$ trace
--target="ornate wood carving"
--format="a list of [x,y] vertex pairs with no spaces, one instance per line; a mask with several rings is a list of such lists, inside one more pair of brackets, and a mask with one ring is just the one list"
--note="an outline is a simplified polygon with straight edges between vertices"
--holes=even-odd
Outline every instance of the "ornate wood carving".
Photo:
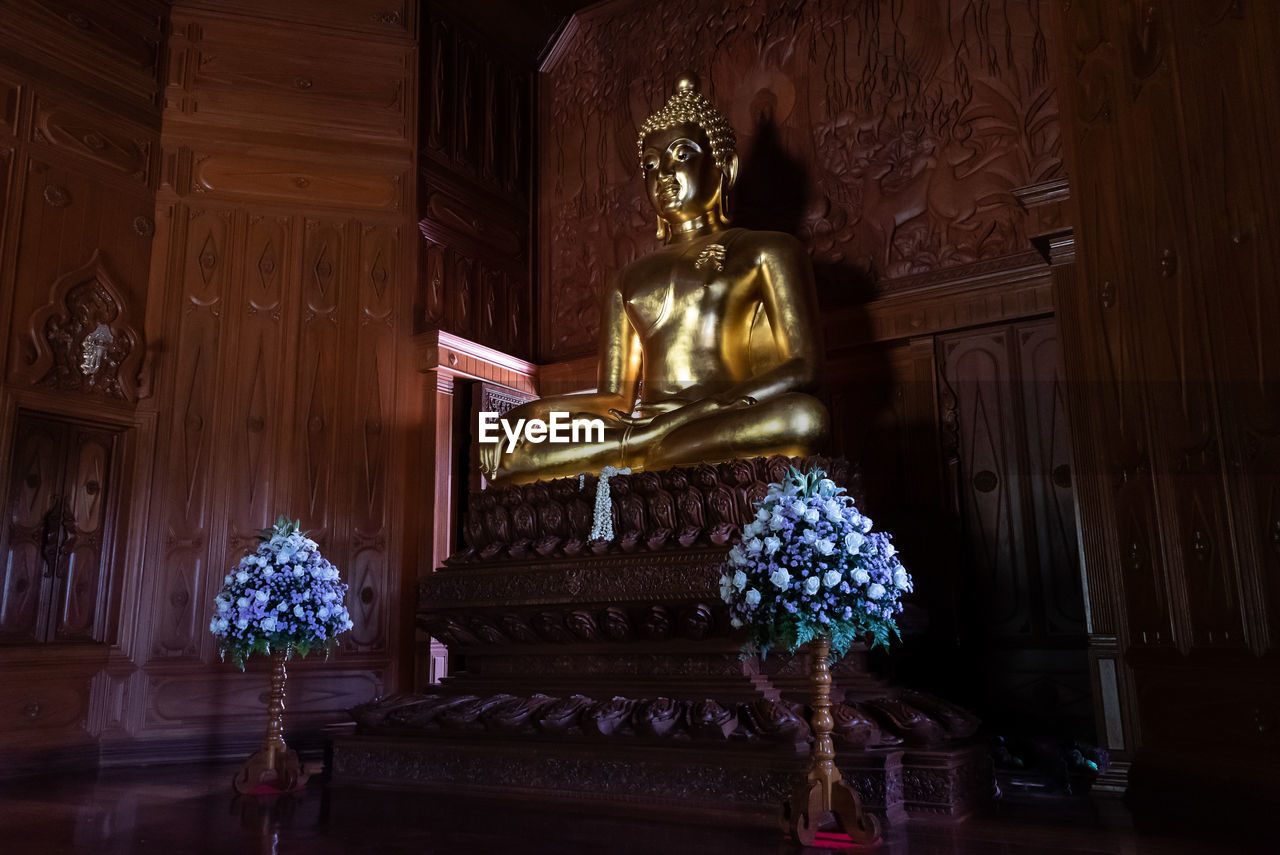
[[33,134],[36,140],[86,159],[113,172],[117,172],[146,184],[151,179],[152,141],[136,132],[128,132],[118,128],[115,122],[41,99],[36,104]]
[[717,4],[619,4],[578,15],[543,67],[541,191],[543,302],[542,351],[553,360],[586,352],[595,344],[598,290],[607,274],[648,250],[653,217],[641,191],[632,144],[636,126],[669,94],[671,75],[688,66],[703,75],[738,131],[742,168],[735,199],[740,223],[797,233],[815,258],[824,302],[849,302],[855,284],[878,277],[883,292],[892,291],[898,278],[991,258],[1027,249],[1026,215],[1013,196],[1014,189],[1058,178],[1061,170],[1057,108],[1048,73],[1046,35],[1037,6],[1005,1],[982,6],[902,13],[887,3],[829,4],[791,0],[768,13]]
[[[725,548],[739,529],[754,518],[753,502],[762,498],[767,484],[780,480],[787,466],[795,465],[803,471],[812,466],[824,468],[837,483],[848,484],[849,470],[846,461],[822,457],[790,458],[775,456],[614,477],[610,484],[618,540],[612,543],[590,541],[591,517],[585,510],[594,500],[597,478],[561,479],[529,485],[489,489],[472,493],[463,525],[467,547],[447,560],[449,564],[483,563],[524,558],[532,550],[543,556],[575,556],[611,552],[657,551],[696,544]],[[533,515],[530,503],[559,505],[563,510],[558,514]],[[628,524],[643,523],[642,529],[624,527]],[[515,514],[522,518],[510,525]]]
[[[48,303],[31,316],[27,332],[30,349],[28,359],[18,370],[20,378],[27,383],[49,386],[58,390],[100,395],[133,403],[150,395],[150,371],[144,345],[123,292],[107,269],[105,253],[97,250],[86,264],[67,273],[52,284]],[[95,374],[82,370],[84,340],[104,324],[112,336]]]

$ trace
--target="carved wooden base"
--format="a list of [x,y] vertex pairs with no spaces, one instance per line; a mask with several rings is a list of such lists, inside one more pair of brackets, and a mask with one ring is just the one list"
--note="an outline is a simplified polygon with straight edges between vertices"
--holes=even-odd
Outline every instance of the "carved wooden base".
[[[581,490],[576,478],[486,491],[474,496],[466,519],[470,548],[419,582],[417,624],[466,665],[426,694],[379,698],[350,710],[360,732],[335,741],[333,783],[417,787],[440,791],[609,803],[612,809],[752,816],[766,827],[777,822],[779,808],[806,777],[811,730],[806,714],[812,657],[776,655],[764,663],[741,657],[742,633],[732,627],[718,587],[732,537],[754,514],[753,505],[789,465],[823,464],[841,480],[848,478],[842,461],[773,458],[622,476],[612,480],[616,542],[588,542],[594,481]],[[834,816],[854,840],[874,839],[879,825],[857,809],[858,799],[885,824],[906,820],[903,752],[937,746],[940,759],[974,732],[978,722],[962,710],[929,696],[910,696],[868,674],[858,654],[836,669],[827,685],[821,752],[832,767],[816,811],[806,790],[794,803],[797,841]],[[948,808],[968,811],[954,769],[927,769],[922,781]]]
[[874,843],[880,837],[880,825],[875,816],[863,810],[860,799],[851,786],[841,780],[831,784],[814,780],[800,786],[784,806],[782,820],[783,830],[804,847],[813,844],[819,832],[834,827],[850,838],[856,844]]
[[303,768],[295,751],[288,749],[263,748],[251,755],[233,781],[233,786],[241,794],[251,794],[261,792],[287,792],[302,789],[309,777]]

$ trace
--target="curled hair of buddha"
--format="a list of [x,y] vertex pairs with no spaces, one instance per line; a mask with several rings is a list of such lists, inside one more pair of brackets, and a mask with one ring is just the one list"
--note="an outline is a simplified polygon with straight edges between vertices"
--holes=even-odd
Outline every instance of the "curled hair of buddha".
[[698,89],[699,81],[694,73],[684,73],[677,79],[676,91],[663,107],[646,119],[642,125],[637,140],[638,159],[643,160],[644,140],[650,133],[668,129],[681,123],[693,123],[698,125],[707,136],[715,163],[723,172],[736,151],[736,136],[727,119]]

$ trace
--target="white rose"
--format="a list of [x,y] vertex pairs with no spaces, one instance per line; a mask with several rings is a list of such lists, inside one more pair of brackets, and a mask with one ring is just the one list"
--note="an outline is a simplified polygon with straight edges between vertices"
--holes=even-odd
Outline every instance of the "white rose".
[[236,624],[239,629],[246,629],[248,626],[248,620],[242,618],[237,620]]
[[779,550],[781,546],[781,541],[778,537],[770,536],[764,539],[763,544],[763,549],[766,555],[771,556]]
[[272,616],[268,616],[261,621],[261,625],[262,629],[269,632],[275,630],[276,626],[276,619]]
[[891,543],[886,543],[882,551],[885,558],[891,557],[897,553],[896,547]]
[[769,526],[771,530],[776,531],[782,530],[786,524],[786,520],[779,512],[775,511],[771,516],[769,522]]
[[745,537],[751,537],[761,534],[759,524],[754,521],[744,526],[742,532]]
[[854,555],[858,552],[865,540],[864,536],[859,532],[855,531],[847,534],[844,540],[846,551]]
[[785,589],[790,585],[791,579],[789,572],[784,568],[777,568],[769,577],[770,581],[777,587],[781,589]]
[[862,516],[859,521],[858,527],[863,534],[869,533],[872,528],[872,521],[870,517]]
[[869,582],[870,578],[869,573],[864,569],[861,568],[854,571],[852,575],[853,578],[856,583],[861,585]]
[[896,588],[907,589],[910,584],[910,578],[905,569],[901,568],[894,571],[893,582]]
[[829,494],[833,492],[837,489],[836,485],[831,479],[824,478],[819,481],[818,486],[820,492],[824,494]]
[[755,555],[761,551],[762,545],[761,540],[755,537],[751,537],[745,544],[745,547],[748,553]]
[[732,617],[730,623],[733,628],[739,628],[743,625],[740,619],[736,617]]
[[807,503],[803,500],[798,498],[793,501],[791,507],[792,511],[798,516],[804,515],[804,514],[807,509]]
[[268,598],[266,591],[262,590],[257,590],[255,597],[258,602],[266,602]]
[[818,522],[821,516],[819,510],[815,508],[809,508],[804,511],[803,517],[806,521],[812,524]]
[[747,590],[744,597],[745,602],[747,606],[753,608],[757,606],[761,599],[761,595],[759,591],[753,588]]
[[811,596],[817,593],[820,587],[820,580],[815,575],[806,579],[804,587],[805,593]]
[[746,585],[747,579],[746,575],[742,570],[738,570],[734,575],[732,581],[733,587],[737,590],[742,590]]
[[829,539],[823,538],[816,541],[814,545],[817,552],[824,556],[830,556],[834,551],[834,544]]
[[244,571],[240,571],[235,574],[235,579],[237,583],[244,584],[248,579],[248,573]]
[[248,597],[239,597],[236,602],[240,608],[244,608],[248,606],[249,602]]
[[771,515],[771,511],[763,506],[757,509],[755,518],[757,522],[763,523],[767,521]]
[[829,570],[824,574],[823,581],[824,585],[829,588],[834,587],[841,581],[841,573],[837,570]]
[[867,590],[867,597],[873,600],[877,600],[884,596],[886,590],[882,584],[878,583],[872,583]]

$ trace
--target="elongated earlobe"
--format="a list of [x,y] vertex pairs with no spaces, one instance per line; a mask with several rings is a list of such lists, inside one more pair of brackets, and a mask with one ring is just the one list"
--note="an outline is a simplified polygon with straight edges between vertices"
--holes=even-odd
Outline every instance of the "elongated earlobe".
[[656,236],[659,240],[666,241],[670,235],[669,225],[661,216],[657,216]]

